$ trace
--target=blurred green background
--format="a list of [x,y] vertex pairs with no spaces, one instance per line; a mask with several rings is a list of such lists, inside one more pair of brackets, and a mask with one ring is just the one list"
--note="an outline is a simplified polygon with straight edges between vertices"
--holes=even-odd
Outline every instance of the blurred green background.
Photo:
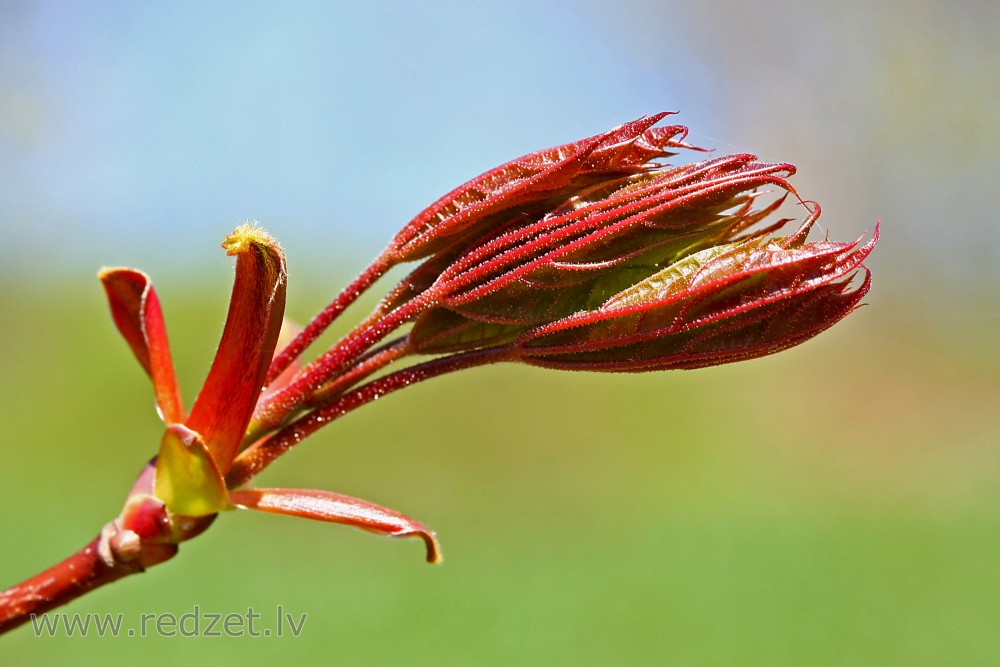
[[445,566],[424,566],[419,543],[380,539],[352,529],[246,513],[227,515],[168,564],[84,597],[65,611],[123,613],[130,628],[142,613],[260,613],[267,628],[276,607],[308,618],[299,638],[37,638],[25,627],[0,640],[4,664],[190,663],[191,656],[252,665],[303,660],[350,664],[519,665],[1000,665],[1000,494],[1000,352],[1000,249],[994,156],[1000,147],[996,3],[859,3],[628,2],[278,4],[9,2],[0,5],[0,419],[1,586],[21,580],[80,547],[116,512],[137,470],[154,451],[160,433],[146,380],[110,323],[94,273],[103,264],[137,265],[153,274],[164,306],[186,397],[193,398],[211,360],[225,312],[232,270],[217,243],[246,216],[261,220],[285,244],[290,264],[289,315],[304,322],[416,211],[465,179],[523,152],[589,135],[645,113],[672,108],[700,145],[797,163],[796,187],[824,205],[823,224],[837,240],[857,237],[882,217],[883,239],[870,263],[876,282],[864,309],[813,342],[775,357],[717,369],[625,377],[494,367],[436,380],[370,405],[309,440],[261,477],[262,484],[333,489],[389,505],[428,523],[444,543]]

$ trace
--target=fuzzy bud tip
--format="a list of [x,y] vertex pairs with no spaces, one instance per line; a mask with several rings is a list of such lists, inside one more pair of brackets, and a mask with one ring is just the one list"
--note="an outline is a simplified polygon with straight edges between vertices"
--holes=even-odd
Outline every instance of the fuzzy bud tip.
[[278,242],[265,230],[254,221],[250,221],[238,227],[226,237],[222,245],[229,256],[236,256],[244,253],[253,246],[263,246],[271,248],[279,248]]

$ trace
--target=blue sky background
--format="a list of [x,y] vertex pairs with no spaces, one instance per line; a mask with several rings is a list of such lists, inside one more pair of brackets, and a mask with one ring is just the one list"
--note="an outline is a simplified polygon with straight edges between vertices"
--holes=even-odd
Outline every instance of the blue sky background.
[[[837,238],[855,237],[883,218],[885,239],[872,265],[900,267],[879,274],[876,292],[921,300],[914,285],[979,296],[996,293],[1000,280],[994,156],[1000,144],[996,114],[1000,66],[993,42],[999,14],[993,3],[969,1],[940,7],[933,3],[773,3],[765,9],[733,3],[627,1],[611,5],[602,2],[136,3],[5,2],[0,8],[0,273],[5,281],[90,280],[94,269],[105,264],[140,265],[154,274],[201,275],[225,261],[216,247],[227,231],[248,217],[259,220],[286,244],[292,275],[319,267],[340,278],[357,271],[408,218],[449,189],[497,163],[535,149],[587,136],[648,112],[677,109],[696,141],[720,151],[747,151],[799,165],[798,188],[824,205],[824,222]],[[922,280],[906,274],[919,266]]]

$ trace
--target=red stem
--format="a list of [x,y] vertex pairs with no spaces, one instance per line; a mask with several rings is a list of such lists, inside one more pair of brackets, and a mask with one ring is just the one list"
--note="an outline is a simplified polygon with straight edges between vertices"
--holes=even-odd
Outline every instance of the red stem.
[[408,337],[403,336],[379,348],[372,349],[358,360],[356,364],[348,370],[322,386],[313,393],[306,408],[321,406],[330,402],[338,395],[382,369],[409,354]]
[[254,418],[250,422],[244,440],[244,445],[249,446],[290,421],[297,410],[308,410],[328,403],[346,390],[401,358],[409,354],[406,336],[397,339],[360,357],[355,365],[344,373],[318,388],[306,401],[299,405],[291,405],[281,412],[276,411],[268,399],[264,399]]
[[390,393],[416,383],[451,372],[512,359],[516,356],[517,350],[509,346],[474,350],[437,358],[380,377],[336,398],[326,405],[318,407],[285,427],[271,437],[248,448],[238,455],[226,476],[227,488],[234,489],[245,484],[281,455],[290,449],[304,438],[349,412]]
[[387,272],[392,265],[387,253],[382,253],[374,262],[359,275],[322,311],[273,359],[266,376],[265,385],[270,383],[297,358],[328,328],[330,324],[362,294]]
[[265,430],[276,427],[307,403],[317,389],[346,370],[364,354],[367,349],[422,312],[438,295],[433,289],[429,289],[385,315],[375,313],[343,338],[333,347],[300,371],[292,382],[262,401],[258,406],[254,420]]
[[141,568],[110,565],[99,554],[99,544],[102,538],[98,536],[85,547],[56,565],[35,576],[0,593],[0,635],[26,622],[34,615],[39,615],[75,599],[94,589],[141,570]]

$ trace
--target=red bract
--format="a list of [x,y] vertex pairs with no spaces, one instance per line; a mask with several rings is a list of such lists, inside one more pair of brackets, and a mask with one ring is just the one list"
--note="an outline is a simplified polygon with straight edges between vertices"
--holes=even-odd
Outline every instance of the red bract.
[[[201,532],[205,521],[194,517],[209,517],[234,506],[345,523],[388,534],[421,536],[427,541],[429,560],[437,561],[440,554],[429,531],[416,521],[364,501],[322,491],[287,489],[240,490],[234,500],[223,479],[242,444],[281,331],[285,299],[286,273],[284,255],[276,241],[257,227],[246,224],[228,236],[222,246],[237,259],[236,276],[226,324],[210,373],[188,417],[183,416],[156,294],[145,275],[126,269],[101,271],[116,324],[152,377],[166,427],[151,482],[146,475],[133,491],[132,498],[141,498],[146,509],[140,517],[144,527],[158,510],[164,516],[154,524],[170,526],[170,537],[175,543],[187,538],[189,532]],[[120,524],[122,531],[135,530],[140,519],[130,512]],[[264,390],[274,391],[292,376],[286,373]],[[374,512],[394,518],[388,523],[366,519]],[[293,513],[283,509],[297,502],[299,509]],[[304,497],[311,498],[307,505],[299,501]],[[157,533],[156,545],[165,537]]]
[[[117,327],[152,380],[158,411],[165,425],[157,456],[142,470],[121,513],[86,549],[50,570],[0,595],[0,631],[109,581],[172,558],[180,543],[204,531],[221,511],[240,508],[346,524],[385,535],[421,538],[432,563],[441,559],[433,534],[418,521],[371,503],[328,491],[246,487],[253,477],[311,433],[378,397],[441,374],[504,361],[561,369],[625,372],[709,366],[762,356],[796,345],[829,327],[855,309],[871,284],[863,261],[876,246],[879,228],[867,243],[806,242],[819,213],[819,205],[803,202],[787,180],[794,172],[792,165],[761,163],[754,155],[738,154],[673,168],[656,161],[688,146],[684,126],[653,127],[667,114],[656,114],[581,141],[536,152],[507,163],[459,187],[416,216],[358,278],[301,330],[283,320],[286,281],[285,258],[277,242],[256,226],[244,225],[228,236],[222,246],[236,258],[236,277],[223,337],[203,388],[187,414],[179,393],[159,301],[147,275],[133,269],[107,269],[100,274]],[[421,261],[358,326],[307,365],[300,358],[325,328],[393,265]],[[790,237],[770,237],[790,221],[773,217],[789,195],[809,208],[804,223]]]

